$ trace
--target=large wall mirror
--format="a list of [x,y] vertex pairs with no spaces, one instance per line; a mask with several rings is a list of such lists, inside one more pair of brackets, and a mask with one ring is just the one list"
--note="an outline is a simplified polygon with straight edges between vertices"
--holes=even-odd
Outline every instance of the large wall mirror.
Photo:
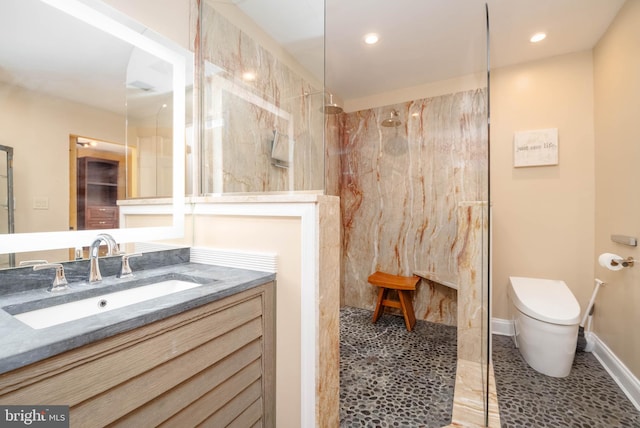
[[[102,3],[90,0],[5,0],[0,5],[0,145],[13,147],[13,191],[15,206],[15,233],[0,236],[0,254],[70,248],[88,245],[98,232],[111,233],[119,243],[181,237],[183,233],[185,173],[185,94],[189,89],[187,68],[192,66],[191,54]],[[118,222],[118,201],[141,198],[165,198],[173,218],[170,225],[159,227],[126,227]],[[97,207],[105,218],[97,218],[91,207]],[[3,207],[0,221],[7,221],[7,209]]]

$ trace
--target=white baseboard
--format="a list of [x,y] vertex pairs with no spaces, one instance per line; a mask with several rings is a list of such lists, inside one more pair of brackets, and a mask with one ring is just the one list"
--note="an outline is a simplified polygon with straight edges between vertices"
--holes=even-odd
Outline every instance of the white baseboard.
[[[640,411],[640,381],[611,350],[606,344],[599,339],[597,335],[591,332],[586,332],[585,335],[588,343],[586,349],[592,352],[596,358],[629,399],[636,408]],[[507,335],[514,335],[513,325],[510,320],[496,318],[492,318],[492,334]]]
[[589,343],[593,343],[593,353],[594,355],[638,410],[640,410],[640,380],[636,377],[631,372],[616,355],[612,352],[610,348],[593,333],[587,333],[586,338]]
[[513,323],[511,320],[495,318],[492,318],[492,334],[512,336],[514,335],[514,330]]

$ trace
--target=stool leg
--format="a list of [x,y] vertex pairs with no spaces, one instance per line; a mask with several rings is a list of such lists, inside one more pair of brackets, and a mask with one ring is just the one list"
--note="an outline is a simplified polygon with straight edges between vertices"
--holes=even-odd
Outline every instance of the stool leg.
[[382,304],[386,296],[388,290],[384,287],[380,287],[379,290],[378,294],[376,307],[373,316],[373,323],[376,323],[379,318],[381,315],[384,309],[383,304]]
[[402,290],[398,290],[398,294],[402,311],[404,316],[405,324],[408,331],[412,331],[416,321],[411,299],[411,295],[409,291]]

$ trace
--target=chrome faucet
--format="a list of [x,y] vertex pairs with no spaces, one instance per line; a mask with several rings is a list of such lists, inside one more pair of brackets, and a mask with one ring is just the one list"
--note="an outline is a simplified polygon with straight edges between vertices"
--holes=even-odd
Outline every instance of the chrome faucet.
[[118,254],[118,247],[116,241],[111,235],[104,233],[98,235],[92,243],[89,250],[90,267],[89,276],[89,283],[101,281],[102,277],[100,272],[98,260],[99,256],[99,250],[100,244],[104,241],[107,245],[108,249],[107,256],[112,256]]

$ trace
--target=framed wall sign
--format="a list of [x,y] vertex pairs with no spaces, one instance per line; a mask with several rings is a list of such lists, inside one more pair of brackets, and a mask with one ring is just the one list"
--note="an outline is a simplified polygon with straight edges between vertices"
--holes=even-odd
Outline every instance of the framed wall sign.
[[514,132],[514,167],[542,166],[549,165],[558,165],[558,128]]

